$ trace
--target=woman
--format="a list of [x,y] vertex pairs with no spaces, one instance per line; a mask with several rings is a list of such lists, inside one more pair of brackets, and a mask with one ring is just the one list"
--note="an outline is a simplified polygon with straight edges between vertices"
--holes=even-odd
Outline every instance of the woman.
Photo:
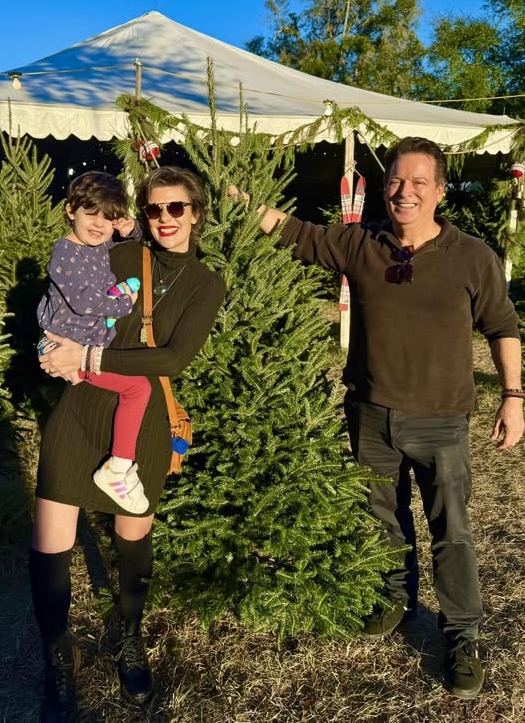
[[[206,216],[206,197],[199,178],[188,170],[172,167],[155,168],[139,190],[137,204],[151,239],[151,259],[153,291],[153,329],[157,348],[146,348],[143,334],[142,289],[130,315],[119,320],[117,335],[108,349],[86,347],[49,333],[49,338],[61,345],[40,358],[42,368],[52,376],[69,376],[82,367],[93,373],[104,371],[127,375],[146,375],[153,387],[138,439],[136,456],[149,507],[141,516],[127,514],[90,481],[95,468],[110,453],[112,422],[118,396],[86,384],[68,385],[47,424],[42,439],[37,483],[34,530],[29,562],[34,607],[43,642],[46,665],[46,692],[41,716],[44,721],[69,720],[76,710],[75,679],[80,656],[67,627],[71,591],[69,567],[80,507],[115,514],[115,544],[119,557],[119,610],[121,630],[117,668],[123,696],[132,703],[143,704],[151,698],[154,689],[151,671],[141,636],[140,626],[152,570],[151,528],[156,507],[166,479],[172,452],[166,401],[158,376],[176,377],[193,360],[209,334],[226,292],[223,279],[198,261],[195,247]],[[111,268],[117,278],[142,277],[142,246],[135,242],[115,246],[111,253]]]

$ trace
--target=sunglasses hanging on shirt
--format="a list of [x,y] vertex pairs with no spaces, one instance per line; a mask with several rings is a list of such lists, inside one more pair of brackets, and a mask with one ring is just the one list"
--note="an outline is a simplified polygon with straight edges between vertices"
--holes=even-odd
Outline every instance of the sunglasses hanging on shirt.
[[394,248],[392,250],[391,257],[397,264],[386,269],[385,274],[385,280],[390,283],[394,283],[398,284],[407,283],[411,284],[413,282],[414,270],[412,263],[414,252],[413,246],[404,246],[406,247]]

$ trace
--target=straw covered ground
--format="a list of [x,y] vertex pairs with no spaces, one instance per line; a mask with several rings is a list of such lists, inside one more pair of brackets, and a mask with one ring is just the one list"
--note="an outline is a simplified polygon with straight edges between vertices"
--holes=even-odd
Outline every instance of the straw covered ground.
[[[488,439],[498,399],[498,389],[485,345],[475,339],[476,372],[479,383],[479,412],[473,417],[471,430],[474,485],[471,513],[476,540],[485,613],[481,636],[481,652],[486,672],[486,685],[478,698],[468,703],[450,697],[441,687],[440,668],[445,649],[437,625],[426,527],[418,499],[414,505],[419,531],[422,583],[419,616],[406,627],[386,640],[372,643],[359,638],[347,644],[324,642],[311,635],[299,638],[280,651],[271,636],[253,634],[226,617],[210,631],[202,631],[196,619],[177,620],[169,610],[150,611],[145,620],[145,635],[157,681],[156,695],[147,709],[133,709],[121,701],[110,651],[104,639],[102,616],[110,603],[106,590],[114,577],[114,564],[107,537],[98,535],[96,519],[83,517],[74,559],[71,623],[82,649],[83,663],[79,679],[81,721],[180,723],[472,723],[519,723],[525,721],[525,498],[523,494],[525,459],[522,446],[508,453],[497,453]],[[27,569],[28,546],[27,519],[20,519],[20,538],[0,545],[0,720],[18,723],[37,721],[42,663],[31,606]],[[34,478],[38,434],[34,425],[26,423],[17,455],[12,447],[3,457],[0,491],[11,491]]]

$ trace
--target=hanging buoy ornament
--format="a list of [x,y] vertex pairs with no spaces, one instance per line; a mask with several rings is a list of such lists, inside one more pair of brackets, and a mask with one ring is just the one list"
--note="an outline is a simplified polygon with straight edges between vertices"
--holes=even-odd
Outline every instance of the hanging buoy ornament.
[[139,151],[139,157],[141,161],[151,161],[157,159],[160,155],[160,150],[159,146],[156,142],[152,141],[147,141],[145,140],[140,142]]
[[[510,173],[512,180],[512,197],[517,203],[517,207],[522,211],[525,207],[525,164],[521,162],[514,162],[510,168]],[[517,226],[517,220],[513,219],[511,221],[511,225]],[[511,228],[511,232],[514,232],[516,229]]]

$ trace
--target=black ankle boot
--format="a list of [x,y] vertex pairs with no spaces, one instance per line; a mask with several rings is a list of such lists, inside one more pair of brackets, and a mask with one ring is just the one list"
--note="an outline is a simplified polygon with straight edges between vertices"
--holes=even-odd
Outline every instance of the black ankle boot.
[[71,723],[77,720],[77,702],[75,681],[80,664],[80,651],[77,645],[72,644],[68,635],[57,647],[46,651],[45,656],[46,660],[45,679],[45,698],[41,710],[40,719],[41,723]]
[[118,652],[116,656],[117,670],[119,677],[122,696],[129,702],[136,705],[144,705],[150,700],[153,694],[153,676],[139,627],[121,622],[121,638],[118,644]]

